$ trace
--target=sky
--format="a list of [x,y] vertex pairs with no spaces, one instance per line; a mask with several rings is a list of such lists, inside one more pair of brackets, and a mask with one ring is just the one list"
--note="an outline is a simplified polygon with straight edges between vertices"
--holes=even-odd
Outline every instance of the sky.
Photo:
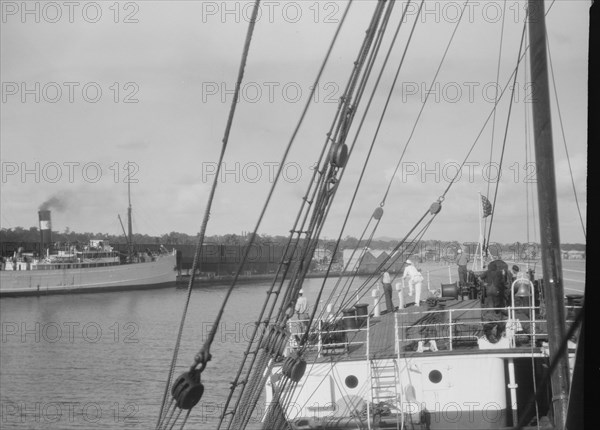
[[[128,200],[127,170],[129,166],[134,232],[158,236],[173,231],[195,234],[199,231],[217,163],[253,2],[188,1],[78,2],[2,1],[0,150],[2,163],[0,222],[2,228],[38,226],[38,209],[51,198],[53,231],[122,233],[117,214],[126,219]],[[426,1],[422,15],[417,17],[417,2],[397,2],[375,71],[376,77],[404,7],[407,13],[369,113],[353,151],[322,235],[328,238],[337,237],[414,20],[418,19],[397,83],[344,236],[359,236],[374,209],[379,206],[397,163],[401,167],[394,178],[376,237],[400,238],[443,192],[481,133],[459,177],[444,200],[442,211],[427,233],[426,239],[477,241],[480,227],[479,192],[493,200],[502,145],[506,141],[490,240],[505,243],[538,241],[540,232],[535,220],[535,165],[531,146],[531,84],[525,72],[529,57],[519,68],[509,122],[510,91],[502,98],[493,121],[482,127],[492,111],[497,77],[504,87],[516,63],[525,16],[524,1],[469,1],[434,85],[430,86],[465,2],[443,1]],[[264,1],[254,35],[240,97],[207,230],[210,236],[252,231],[293,130],[308,99],[315,76],[349,2],[307,1]],[[571,243],[586,243],[575,200],[576,195],[585,223],[587,158],[587,74],[589,1],[557,0],[547,14],[548,39],[556,88],[551,95],[561,241]],[[310,109],[286,161],[272,201],[258,233],[287,236],[309,182],[376,2],[372,0],[355,0],[351,6],[332,55],[310,103]],[[575,195],[565,149],[565,140],[573,173]]]

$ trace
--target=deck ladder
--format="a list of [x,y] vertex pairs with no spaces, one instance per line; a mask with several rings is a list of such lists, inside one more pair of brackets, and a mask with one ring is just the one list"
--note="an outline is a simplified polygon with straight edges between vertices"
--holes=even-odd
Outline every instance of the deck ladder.
[[395,359],[369,359],[370,371],[371,392],[372,404],[376,406],[381,403],[385,403],[389,404],[392,412],[396,414],[396,428],[400,430],[400,415],[397,410],[398,406],[398,389],[397,382],[399,378],[397,360]]
[[[371,356],[370,347],[370,330],[367,328],[367,346],[366,350],[371,394],[371,402],[374,407],[382,403],[386,403],[390,405],[392,413],[396,412],[396,429],[400,429],[400,415],[397,410],[398,406],[398,390],[399,372],[396,358],[377,359]],[[394,323],[395,337],[396,346],[398,336],[396,315],[394,315],[395,319]],[[371,422],[374,417],[368,416],[368,428],[371,429]],[[371,409],[367,408],[368,412]]]

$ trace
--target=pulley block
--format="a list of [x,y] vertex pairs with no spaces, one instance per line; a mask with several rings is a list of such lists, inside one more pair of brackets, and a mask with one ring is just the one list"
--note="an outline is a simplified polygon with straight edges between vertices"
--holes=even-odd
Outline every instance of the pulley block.
[[181,409],[188,410],[194,407],[201,399],[204,391],[204,387],[200,380],[201,372],[194,370],[192,371],[184,372],[174,381],[172,388],[171,393],[176,402],[177,407]]
[[341,168],[345,166],[348,158],[348,148],[346,144],[337,142],[339,143],[333,143],[330,150],[330,154],[329,160],[332,165],[336,167]]
[[306,361],[299,357],[294,355],[286,357],[284,361],[282,368],[282,373],[290,379],[295,382],[299,382],[303,376],[305,372],[307,365]]
[[440,202],[433,202],[435,203],[431,204],[429,211],[431,215],[435,215],[441,211],[442,206]]
[[261,342],[261,348],[263,349],[269,354],[276,358],[282,356],[285,350],[286,344],[288,340],[290,334],[288,330],[277,325],[270,325],[267,330],[266,334],[263,338]]
[[379,220],[382,218],[384,211],[382,207],[377,207],[374,211],[372,216],[375,220]]

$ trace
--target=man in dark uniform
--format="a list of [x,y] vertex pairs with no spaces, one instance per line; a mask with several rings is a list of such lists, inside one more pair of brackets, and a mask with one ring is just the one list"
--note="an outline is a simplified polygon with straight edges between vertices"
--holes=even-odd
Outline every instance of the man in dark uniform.
[[468,255],[458,248],[457,255],[456,264],[458,265],[458,269],[459,285],[464,288],[467,284],[467,275],[468,273],[467,268],[467,264],[469,261]]
[[382,280],[387,312],[393,312],[394,308],[392,292],[392,286],[390,274],[386,270],[383,274]]
[[484,303],[485,307],[493,307],[500,308],[506,306],[506,292],[509,279],[509,269],[507,264],[502,260],[497,259],[488,264],[487,270],[481,277],[486,283],[486,300]]
[[495,343],[499,341],[505,330],[505,322],[506,316],[504,308],[506,305],[507,286],[509,267],[504,261],[498,259],[493,261],[488,264],[487,270],[480,278],[486,282],[483,297],[483,308],[494,308],[482,312],[482,318],[484,322],[484,334],[490,342]]

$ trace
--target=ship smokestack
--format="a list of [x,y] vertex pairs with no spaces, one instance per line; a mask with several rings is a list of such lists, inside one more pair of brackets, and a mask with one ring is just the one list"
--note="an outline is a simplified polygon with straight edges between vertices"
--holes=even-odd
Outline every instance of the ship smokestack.
[[51,210],[41,210],[38,212],[39,216],[39,226],[41,237],[41,250],[51,247],[52,244],[51,239],[51,228],[52,230],[51,221]]

